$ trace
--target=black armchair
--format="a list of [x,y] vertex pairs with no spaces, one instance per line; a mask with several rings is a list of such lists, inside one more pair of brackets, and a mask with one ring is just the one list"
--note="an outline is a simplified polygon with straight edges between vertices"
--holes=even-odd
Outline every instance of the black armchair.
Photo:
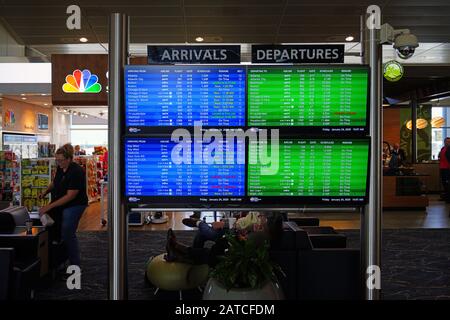
[[14,250],[13,248],[0,248],[0,271],[1,269],[0,276],[0,300],[6,300],[12,298],[12,292],[13,272]]
[[[286,297],[290,300],[302,299],[360,299],[362,295],[360,268],[360,251],[356,249],[350,249],[343,247],[342,235],[324,232],[328,229],[320,230],[324,233],[310,234],[292,222],[285,222],[282,237],[278,244],[271,247],[271,257],[284,271],[285,275],[277,275]],[[316,248],[315,244],[320,244],[320,248]],[[327,243],[333,247],[326,248]]]
[[341,248],[341,249],[331,248],[333,249],[315,249],[298,252],[298,293],[299,299],[318,300],[346,300],[351,299],[356,300],[362,298],[362,292],[360,266],[360,251],[356,249]]
[[40,268],[40,258],[30,260],[26,262],[24,261],[17,261],[15,255],[15,250],[12,248],[0,248],[0,300],[10,299],[21,300],[25,300],[32,299],[34,295],[34,290],[39,280]]
[[327,226],[303,227],[302,225],[301,229],[306,231],[314,248],[347,248],[347,239],[346,235],[338,233],[333,227]]

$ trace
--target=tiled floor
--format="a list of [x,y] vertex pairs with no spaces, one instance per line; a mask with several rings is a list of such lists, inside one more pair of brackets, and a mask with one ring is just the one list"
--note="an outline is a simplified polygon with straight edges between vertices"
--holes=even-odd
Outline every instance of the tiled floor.
[[[450,228],[450,205],[438,200],[439,196],[435,195],[430,195],[430,204],[425,211],[385,211],[383,214],[383,227],[395,229],[406,228]],[[295,215],[320,217],[321,225],[332,226],[337,229],[359,229],[360,225],[360,214],[353,212],[316,212],[312,213],[294,213]],[[163,224],[155,224],[140,226],[134,226],[129,228],[135,230],[166,230],[169,228],[176,230],[190,230],[190,228],[184,226],[181,222],[182,219],[189,216],[193,212],[170,212],[166,214],[170,217],[168,222]],[[92,203],[83,216],[79,227],[79,231],[97,231],[106,230],[107,227],[101,225],[100,212],[100,207],[99,203]]]
[[[449,214],[450,210],[450,205],[438,200],[440,196],[434,195],[429,195],[430,205],[428,206],[426,211],[414,211],[410,210],[400,211],[395,211],[387,210],[383,212],[383,228],[395,229],[410,228],[450,228],[450,218]],[[316,213],[310,214],[320,218],[321,225],[330,225],[337,229],[359,229],[360,225],[360,214],[356,213]]]

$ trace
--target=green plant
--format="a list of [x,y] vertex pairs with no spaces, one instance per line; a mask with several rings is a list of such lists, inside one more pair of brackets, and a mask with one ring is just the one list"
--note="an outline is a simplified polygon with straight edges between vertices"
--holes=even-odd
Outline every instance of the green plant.
[[267,241],[262,245],[257,244],[255,241],[242,239],[238,238],[231,234],[226,235],[229,245],[229,247],[224,256],[220,257],[219,263],[211,270],[211,276],[225,287],[228,291],[233,288],[242,288],[253,289],[260,288],[268,281],[276,281],[275,271],[282,272],[280,267],[275,263],[271,261],[269,254],[269,245]]

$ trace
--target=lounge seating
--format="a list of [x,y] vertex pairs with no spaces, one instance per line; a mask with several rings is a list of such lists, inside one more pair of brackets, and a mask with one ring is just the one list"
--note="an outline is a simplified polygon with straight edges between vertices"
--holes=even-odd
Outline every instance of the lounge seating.
[[[310,234],[292,222],[286,222],[281,242],[278,246],[271,249],[271,256],[282,268],[286,276],[278,275],[279,280],[287,299],[358,299],[362,297],[360,269],[360,251],[356,249],[341,248],[343,239],[340,234],[334,238],[335,234]],[[314,247],[314,243],[321,243],[321,248]],[[331,248],[325,248],[326,243],[330,244]]]
[[146,269],[146,277],[156,288],[155,295],[161,289],[171,291],[179,291],[181,301],[182,297],[182,291],[197,288],[205,284],[208,279],[209,273],[209,269],[208,265],[193,265],[185,263],[175,262],[167,262],[164,258],[164,254],[159,255],[149,259]]
[[15,252],[13,248],[0,248],[0,300],[10,299],[19,300],[25,300],[32,299],[34,295],[34,289],[39,278],[40,268],[40,259],[34,259],[27,262],[20,262],[15,259]]
[[0,271],[1,269],[0,276],[0,300],[6,300],[12,298],[13,276],[14,248],[0,248]]

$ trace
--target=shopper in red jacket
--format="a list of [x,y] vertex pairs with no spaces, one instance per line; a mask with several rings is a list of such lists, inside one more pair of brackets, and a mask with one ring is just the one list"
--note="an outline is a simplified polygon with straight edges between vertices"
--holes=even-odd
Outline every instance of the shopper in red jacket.
[[450,202],[449,193],[449,189],[448,191],[449,186],[450,170],[450,137],[447,137],[444,141],[444,145],[441,149],[439,155],[439,164],[441,180],[444,192],[441,196],[441,200],[445,200],[446,202]]

